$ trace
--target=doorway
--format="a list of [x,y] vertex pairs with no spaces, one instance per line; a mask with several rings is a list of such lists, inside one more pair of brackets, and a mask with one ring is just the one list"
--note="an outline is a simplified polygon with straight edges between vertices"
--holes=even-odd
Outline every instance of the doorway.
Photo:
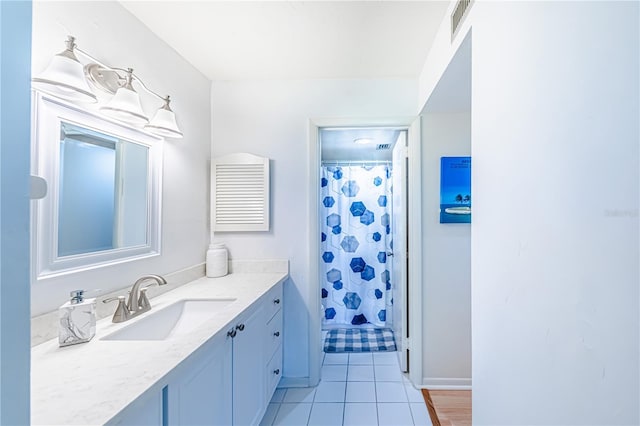
[[[310,286],[316,294],[310,297],[312,307],[315,299],[319,310],[316,321],[312,317],[310,335],[311,360],[310,381],[311,386],[319,382],[319,367],[328,348],[324,338],[329,331],[361,329],[372,330],[392,332],[402,371],[407,371],[410,340],[408,334],[407,276],[407,242],[406,231],[397,236],[398,228],[405,229],[410,216],[407,204],[406,187],[411,180],[407,175],[408,153],[412,133],[417,140],[415,144],[419,148],[419,123],[413,118],[397,122],[350,125],[346,123],[311,123],[311,144],[310,181],[317,184],[310,201],[310,232],[311,276],[317,277],[317,285]],[[420,375],[419,367],[416,372],[416,382]],[[419,349],[414,355],[420,355]]]
[[[395,285],[395,280],[406,276],[393,268],[402,266],[393,261],[393,244],[402,249],[407,243],[392,231],[406,228],[405,211],[401,203],[397,203],[393,192],[394,184],[407,181],[403,176],[394,176],[405,171],[402,167],[396,172],[393,168],[393,156],[404,154],[407,140],[407,129],[397,128],[320,128],[319,133],[321,152],[320,183],[320,252],[319,267],[321,275],[320,286],[322,309],[322,329],[329,337],[324,339],[324,352],[381,350],[396,351],[393,335],[394,324],[402,322],[402,316],[394,321],[394,313],[404,314],[394,304],[394,300],[403,300],[399,293],[405,290],[404,285]],[[403,190],[397,195],[402,198]],[[394,149],[397,144],[401,150]]]

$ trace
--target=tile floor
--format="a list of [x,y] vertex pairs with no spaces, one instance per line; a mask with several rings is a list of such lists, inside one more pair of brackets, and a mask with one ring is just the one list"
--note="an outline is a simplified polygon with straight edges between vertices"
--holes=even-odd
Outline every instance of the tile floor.
[[400,371],[396,352],[375,352],[371,353],[329,353],[324,355],[320,384],[314,388],[299,388],[277,389],[267,409],[261,425],[321,425],[325,426],[344,425],[361,425],[365,426],[386,425],[400,426],[409,425],[432,425],[421,392],[413,387]]

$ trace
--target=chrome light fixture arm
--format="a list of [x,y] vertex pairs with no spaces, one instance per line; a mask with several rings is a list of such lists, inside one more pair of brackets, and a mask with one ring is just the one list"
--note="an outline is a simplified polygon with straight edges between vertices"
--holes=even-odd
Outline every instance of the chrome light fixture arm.
[[[85,73],[90,82],[95,86],[108,93],[113,94],[117,91],[117,89],[135,81],[140,86],[147,92],[151,94],[160,100],[165,101],[167,97],[163,97],[156,92],[152,90],[134,73],[132,68],[125,68],[111,67],[97,60],[83,51],[76,48],[76,50],[86,56],[94,62],[85,65]],[[122,76],[118,71],[122,72],[126,75]]]

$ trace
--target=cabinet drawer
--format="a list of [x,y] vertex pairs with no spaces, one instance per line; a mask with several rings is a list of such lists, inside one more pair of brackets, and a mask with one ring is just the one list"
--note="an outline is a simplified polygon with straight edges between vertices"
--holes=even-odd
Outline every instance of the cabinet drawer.
[[281,344],[283,340],[283,332],[282,309],[276,313],[276,314],[268,323],[266,328],[265,351],[266,358],[269,359],[271,358],[275,351]]
[[267,375],[266,384],[267,382],[267,400],[271,400],[274,392],[279,382],[282,375],[282,346],[279,346],[276,352],[271,359],[267,365],[266,373]]
[[265,298],[265,317],[268,322],[281,308],[283,303],[283,287],[282,283],[279,283],[268,292]]

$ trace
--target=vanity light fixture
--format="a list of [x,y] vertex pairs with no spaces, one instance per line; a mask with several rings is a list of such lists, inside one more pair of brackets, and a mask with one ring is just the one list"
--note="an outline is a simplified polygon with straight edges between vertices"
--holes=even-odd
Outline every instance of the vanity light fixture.
[[[171,138],[182,138],[183,134],[178,127],[174,113],[169,106],[170,96],[163,97],[148,88],[140,78],[134,74],[132,68],[123,69],[111,67],[102,63],[86,52],[77,47],[74,37],[68,36],[66,50],[55,56],[43,73],[32,79],[33,88],[70,101],[97,102],[98,99],[89,85],[113,96],[107,103],[99,107],[100,112],[112,118],[135,125],[142,126],[149,132],[161,136]],[[162,104],[150,122],[142,107],[139,94],[134,87],[134,83],[164,103]],[[74,53],[79,52],[91,61],[84,67]]]
[[178,127],[174,113],[169,106],[170,102],[170,97],[167,95],[164,99],[164,104],[156,113],[149,124],[144,127],[151,132],[165,137],[176,138],[182,138],[183,134]]
[[132,86],[133,74],[133,69],[127,69],[124,83],[117,90],[109,102],[105,105],[99,108],[101,112],[110,117],[136,125],[146,125],[149,121],[142,108],[139,95]]
[[67,100],[93,103],[97,102],[97,97],[92,92],[87,82],[83,68],[74,52],[76,46],[74,37],[69,36],[66,42],[66,49],[53,57],[47,68],[38,76],[32,79],[32,84],[34,88],[41,91]]

